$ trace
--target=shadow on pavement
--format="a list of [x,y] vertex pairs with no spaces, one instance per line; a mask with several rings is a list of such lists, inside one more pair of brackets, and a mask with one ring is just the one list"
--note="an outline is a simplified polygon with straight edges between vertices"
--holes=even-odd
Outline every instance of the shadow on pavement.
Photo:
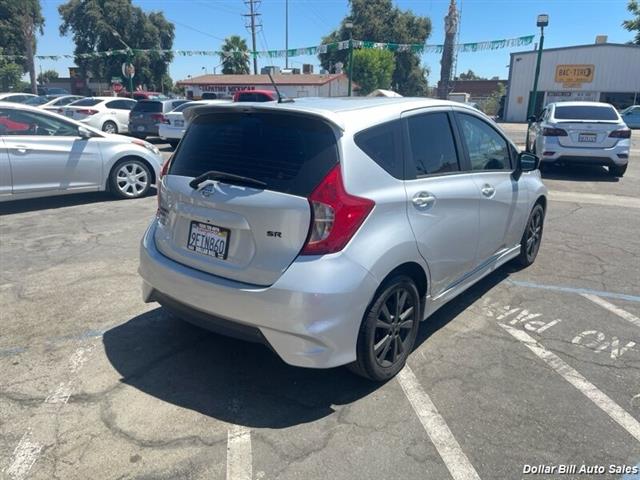
[[[299,368],[287,365],[265,346],[219,336],[172,317],[160,307],[134,318],[106,332],[103,337],[107,358],[122,377],[122,382],[166,402],[230,423],[259,428],[282,428],[314,421],[330,415],[334,412],[333,406],[349,404],[368,395],[381,386],[352,374],[345,368],[322,370]],[[459,299],[444,307],[421,326],[417,346],[426,341],[431,334],[454,319],[462,311],[508,275],[507,271],[499,270],[470,289]]]
[[8,201],[0,203],[0,215],[5,215],[60,208],[81,205],[117,200],[107,192],[91,192],[93,193],[73,194],[40,198]]
[[594,165],[549,165],[544,167],[541,171],[542,178],[545,179],[582,182],[584,181],[605,182],[615,183],[619,181],[619,178],[610,176],[606,167]]

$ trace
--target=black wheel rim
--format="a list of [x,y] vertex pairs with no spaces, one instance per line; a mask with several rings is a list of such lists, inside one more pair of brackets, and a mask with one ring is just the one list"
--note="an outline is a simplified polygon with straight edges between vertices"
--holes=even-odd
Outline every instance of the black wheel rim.
[[527,257],[530,259],[534,258],[540,246],[542,235],[542,212],[540,209],[536,209],[532,215],[527,228],[526,245],[525,245]]
[[388,293],[377,312],[375,329],[372,347],[374,356],[379,366],[386,368],[393,366],[406,357],[407,351],[410,347],[409,340],[415,323],[417,310],[413,296],[409,290],[403,287],[398,287]]

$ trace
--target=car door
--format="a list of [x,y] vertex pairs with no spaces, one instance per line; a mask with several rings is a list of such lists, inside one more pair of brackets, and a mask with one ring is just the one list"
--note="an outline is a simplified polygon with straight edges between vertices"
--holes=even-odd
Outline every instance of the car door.
[[470,173],[463,171],[462,162],[463,158],[457,144],[451,107],[422,109],[402,114],[406,165],[406,177],[407,211],[410,224],[415,235],[419,251],[429,266],[432,296],[435,297],[459,284],[475,266],[479,221],[478,214],[480,195]]
[[109,101],[105,105],[109,111],[115,118],[118,124],[118,132],[125,132],[128,130],[129,116],[131,110],[136,103],[135,101],[124,99],[119,99],[117,100]]
[[640,128],[640,107],[635,107],[628,110],[622,117],[627,126],[631,128]]
[[528,193],[512,175],[516,149],[487,119],[469,112],[456,111],[455,115],[462,141],[462,147],[467,158],[471,176],[480,195],[479,210],[480,228],[478,238],[477,263],[480,267],[491,262],[510,249],[516,247],[519,243],[528,214]]
[[100,186],[102,175],[102,160],[98,144],[93,139],[84,139],[78,136],[78,127],[74,124],[45,113],[9,108],[0,109],[0,118],[7,119],[4,123],[10,125],[3,137],[4,144],[8,152],[13,182],[13,194],[77,189],[82,190],[95,190]]

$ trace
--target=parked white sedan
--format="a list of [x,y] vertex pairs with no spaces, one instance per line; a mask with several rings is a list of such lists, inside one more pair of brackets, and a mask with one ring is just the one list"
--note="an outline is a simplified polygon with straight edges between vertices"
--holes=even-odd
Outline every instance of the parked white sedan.
[[170,112],[164,115],[163,121],[159,124],[158,135],[163,138],[167,139],[168,143],[175,147],[176,147],[185,132],[187,126],[183,114],[184,110],[193,106],[218,104],[221,103],[231,103],[231,100],[202,100],[183,103]]
[[33,97],[24,102],[26,105],[35,106],[42,109],[54,112],[57,112],[61,108],[81,99],[85,97],[75,95],[48,95],[44,96]]
[[119,198],[136,198],[146,195],[160,176],[162,158],[158,148],[144,141],[114,134],[109,134],[53,113],[33,107],[0,101],[0,201],[95,191],[109,191]]
[[129,114],[137,102],[131,99],[116,97],[87,97],[72,103],[57,112],[61,114],[108,133],[124,133],[128,131]]

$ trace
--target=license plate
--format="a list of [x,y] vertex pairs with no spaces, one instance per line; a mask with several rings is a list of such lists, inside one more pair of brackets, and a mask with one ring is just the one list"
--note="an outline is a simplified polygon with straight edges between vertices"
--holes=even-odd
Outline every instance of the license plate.
[[175,126],[178,127],[183,127],[184,125],[184,121],[182,120],[175,120],[174,123]]
[[597,138],[597,134],[593,133],[582,133],[584,134],[579,134],[578,140],[580,142],[595,143]]
[[191,221],[190,230],[187,245],[188,249],[201,254],[225,260],[227,258],[229,237],[231,232],[227,229],[213,225],[195,221]]
[[137,130],[140,131],[144,131],[145,127],[142,125],[141,125],[137,127]]

